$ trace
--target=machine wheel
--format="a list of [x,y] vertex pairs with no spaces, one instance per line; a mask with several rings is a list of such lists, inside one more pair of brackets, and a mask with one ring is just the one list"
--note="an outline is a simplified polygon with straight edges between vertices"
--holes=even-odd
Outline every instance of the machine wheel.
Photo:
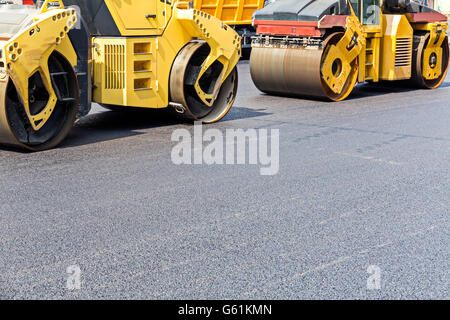
[[[273,94],[282,94],[323,98],[334,101],[339,101],[345,99],[352,91],[356,83],[358,74],[358,66],[357,59],[347,62],[350,64],[351,70],[341,91],[336,93],[329,88],[323,78],[321,70],[329,49],[331,45],[336,44],[343,37],[343,32],[337,32],[329,35],[324,41],[322,48],[276,47],[253,47],[250,60],[250,69],[252,78],[257,88],[263,92]],[[348,63],[337,58],[333,66],[333,73],[337,78],[342,70],[342,63]]]
[[[441,70],[441,74],[438,78],[430,80],[425,79],[422,73],[423,69],[423,56],[424,50],[428,43],[429,37],[429,33],[424,35],[414,35],[413,44],[412,74],[412,79],[415,84],[421,88],[433,89],[439,87],[445,79],[448,70],[449,64],[449,48],[448,37],[446,36],[441,46],[443,50]],[[433,63],[431,60],[427,63]]]
[[[25,113],[24,107],[19,98],[15,85],[11,79],[3,83],[0,82],[0,95],[2,99],[0,102],[0,144],[10,145],[27,149],[33,151],[40,151],[53,148],[61,142],[68,134],[72,127],[77,115],[79,103],[79,90],[76,76],[72,68],[68,62],[61,54],[54,52],[50,57],[48,61],[49,70],[51,74],[57,75],[58,81],[52,81],[52,86],[64,99],[58,99],[50,117],[42,128],[36,131],[32,127]],[[29,81],[30,110],[33,114],[39,112],[47,104],[48,94],[42,83],[42,79],[34,74]]]
[[[204,104],[197,94],[194,85],[203,62],[209,54],[210,50],[208,45],[203,42],[191,42],[184,47],[177,56],[174,62],[170,76],[170,100],[176,113],[184,119],[201,121],[205,123],[212,123],[218,121],[226,115],[230,109],[236,97],[237,92],[238,78],[237,70],[235,67],[222,84],[216,99],[211,107]],[[222,70],[223,65],[216,61],[205,73],[200,80],[200,85],[203,89],[206,92],[213,88]]]

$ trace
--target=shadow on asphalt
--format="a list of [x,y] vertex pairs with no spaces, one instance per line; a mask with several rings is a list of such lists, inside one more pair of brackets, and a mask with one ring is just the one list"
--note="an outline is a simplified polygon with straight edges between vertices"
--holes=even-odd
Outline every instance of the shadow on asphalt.
[[[412,92],[420,90],[430,90],[416,87],[410,83],[404,82],[391,82],[385,81],[387,82],[369,83],[365,83],[357,84],[350,95],[342,101],[355,100],[360,99],[372,96],[379,96],[393,93]],[[272,94],[260,92],[260,96],[273,97],[290,98],[298,100],[299,99],[306,101],[313,101],[329,103],[336,103],[333,101],[331,101],[324,97],[322,98],[320,97],[290,94],[282,94],[272,93]],[[443,82],[439,88],[450,87],[450,82]]]
[[[392,93],[396,93],[409,92],[421,90],[429,90],[415,87],[407,82],[390,82],[386,81],[372,84],[366,83],[360,84],[356,86],[350,96],[345,100],[352,100],[364,98],[370,96],[375,96],[388,94]],[[450,87],[450,82],[443,82],[439,88]]]
[[[125,111],[107,111],[88,115],[78,121],[65,141],[60,148],[66,148],[91,144],[145,134],[144,132],[139,132],[139,130],[180,125],[192,126],[192,122],[184,121],[175,117],[166,110],[131,110]],[[229,112],[220,122],[224,122],[262,116],[270,114],[263,111],[234,106]]]
[[259,117],[268,115],[272,115],[274,113],[267,112],[266,113],[264,108],[258,109],[254,109],[242,107],[237,106],[239,105],[234,105],[230,110],[228,114],[221,120],[221,122],[225,122],[230,121],[243,119]]

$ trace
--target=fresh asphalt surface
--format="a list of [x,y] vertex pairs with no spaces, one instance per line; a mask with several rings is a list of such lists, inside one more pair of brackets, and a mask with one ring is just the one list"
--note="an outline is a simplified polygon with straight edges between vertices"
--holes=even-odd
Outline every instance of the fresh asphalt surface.
[[[252,85],[247,62],[239,63],[240,86],[236,104],[224,120],[207,128],[263,128],[280,130],[280,170],[276,176],[261,176],[257,165],[174,165],[171,161],[171,133],[178,128],[192,129],[191,125],[177,123],[158,113],[115,113],[95,107],[93,114],[80,121],[60,148],[40,153],[25,153],[0,148],[0,299],[33,298],[137,298],[141,299],[254,298],[284,299],[349,298],[449,298],[450,220],[450,78],[437,90],[410,90],[396,86],[359,86],[347,101],[336,103],[263,95]],[[67,266],[78,265],[81,269],[81,290],[70,291],[66,289]],[[381,290],[367,289],[368,269],[373,264],[381,269]]]

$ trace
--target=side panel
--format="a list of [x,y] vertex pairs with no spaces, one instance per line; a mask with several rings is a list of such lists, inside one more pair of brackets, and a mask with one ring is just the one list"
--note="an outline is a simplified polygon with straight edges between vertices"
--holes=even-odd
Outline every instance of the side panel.
[[144,36],[161,35],[172,15],[172,7],[169,0],[129,0],[125,1],[121,0],[104,0],[118,28],[123,36]]
[[188,42],[192,40],[192,36],[188,33],[176,19],[172,19],[168,25],[162,37],[123,38],[109,38],[98,37],[93,40],[93,68],[94,86],[93,101],[99,103],[134,107],[153,108],[162,108],[167,107],[169,100],[169,79],[171,68],[177,54]]
[[404,15],[383,15],[383,24],[384,28],[380,64],[381,68],[380,79],[385,80],[396,80],[409,79],[411,76],[412,50],[413,30],[407,19]]
[[[240,42],[237,33],[215,18],[194,10],[180,10],[175,8],[174,15],[168,24],[162,36],[154,37],[97,37],[93,39],[93,51],[92,56],[94,67],[94,101],[99,103],[125,106],[151,108],[163,108],[169,105],[169,76],[176,56],[185,45],[194,39],[202,39],[210,46],[211,50],[208,58],[203,62],[199,77],[217,60],[224,65],[221,81],[225,80],[232,71],[240,58]],[[196,87],[198,93],[202,90]]]
[[[108,5],[114,16],[117,16],[120,21],[117,21],[117,23],[121,23],[127,30],[142,29],[152,29],[158,27],[158,18],[156,14],[157,8],[157,3],[155,0],[151,1],[147,0],[137,0],[119,1],[114,0],[108,1]],[[147,18],[147,16],[152,16],[152,18]]]
[[90,34],[96,36],[140,36],[161,35],[171,16],[172,10],[169,0],[166,1],[158,0],[62,0],[66,7],[72,6],[78,9],[88,26]]
[[99,103],[139,107],[144,107],[148,106],[157,107],[163,107],[163,100],[158,95],[157,46],[157,38],[95,38],[93,41],[94,47],[93,51],[94,71],[94,100]]

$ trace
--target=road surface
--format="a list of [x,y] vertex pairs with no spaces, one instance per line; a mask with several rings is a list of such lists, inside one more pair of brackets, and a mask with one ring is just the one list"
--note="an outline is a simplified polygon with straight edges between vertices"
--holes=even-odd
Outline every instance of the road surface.
[[39,153],[25,153],[7,149],[0,149],[0,299],[38,298],[51,299],[113,298],[138,299],[256,299],[427,298],[448,299],[450,244],[450,78],[438,90],[410,90],[396,86],[359,86],[348,100],[338,103],[270,96],[260,93],[251,82],[247,62],[239,63],[239,95],[234,107],[222,122],[206,127],[220,129],[279,129],[279,174],[263,177],[259,165],[176,165],[171,161],[172,135],[175,129],[193,130],[191,125],[178,123],[159,113],[115,113],[95,107],[93,113],[79,121],[61,148]]

